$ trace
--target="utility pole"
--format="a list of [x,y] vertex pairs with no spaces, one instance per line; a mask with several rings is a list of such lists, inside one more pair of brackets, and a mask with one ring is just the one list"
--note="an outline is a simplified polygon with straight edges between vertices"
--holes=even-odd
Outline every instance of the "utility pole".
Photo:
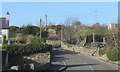
[[41,37],[41,25],[42,19],[40,19],[40,39]]
[[63,36],[62,25],[61,23],[61,43],[62,45],[62,41],[63,37],[62,39]]
[[47,14],[45,15],[46,23],[46,32],[47,30]]

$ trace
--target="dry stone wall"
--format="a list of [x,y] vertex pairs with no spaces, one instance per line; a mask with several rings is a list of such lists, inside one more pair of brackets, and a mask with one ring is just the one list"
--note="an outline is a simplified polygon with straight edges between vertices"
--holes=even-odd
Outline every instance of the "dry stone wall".
[[[39,70],[40,68],[40,70],[43,69],[41,70],[49,68],[50,64],[50,52],[46,52],[48,53],[40,53],[34,54],[27,56],[23,56],[23,57],[27,64],[28,64],[32,67],[30,68],[34,70],[35,69]],[[45,66],[46,65],[48,66]],[[43,67],[44,66],[46,67]]]
[[61,46],[63,46],[61,47],[67,50],[73,51],[79,53],[86,55],[88,55],[92,56],[93,55],[97,57],[99,56],[98,51],[98,49],[92,48],[86,48],[75,45],[71,45],[63,43],[62,44]]
[[23,56],[19,55],[15,55],[13,56],[12,54],[13,59],[12,57],[11,60],[13,62],[9,62],[12,64],[11,70],[12,69],[18,70],[16,69],[21,70],[46,70],[50,68],[51,64],[51,52],[47,52],[45,53],[37,53],[29,55]]

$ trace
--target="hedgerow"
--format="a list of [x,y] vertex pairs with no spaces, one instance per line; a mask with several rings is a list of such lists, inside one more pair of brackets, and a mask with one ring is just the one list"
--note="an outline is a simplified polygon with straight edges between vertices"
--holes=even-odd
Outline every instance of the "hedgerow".
[[3,46],[3,49],[7,49],[5,50],[9,53],[16,54],[21,54],[21,55],[35,53],[42,52],[46,52],[51,50],[52,49],[52,45],[45,44],[41,43],[32,43],[30,44],[15,44],[7,45]]

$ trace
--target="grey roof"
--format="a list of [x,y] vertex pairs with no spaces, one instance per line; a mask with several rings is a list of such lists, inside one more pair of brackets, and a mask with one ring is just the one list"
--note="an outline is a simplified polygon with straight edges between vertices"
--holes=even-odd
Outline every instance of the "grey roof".
[[1,28],[4,29],[8,29],[9,27],[9,21],[6,21],[6,20],[5,16],[4,18],[0,18],[0,30]]
[[8,12],[5,14],[10,15],[10,13]]

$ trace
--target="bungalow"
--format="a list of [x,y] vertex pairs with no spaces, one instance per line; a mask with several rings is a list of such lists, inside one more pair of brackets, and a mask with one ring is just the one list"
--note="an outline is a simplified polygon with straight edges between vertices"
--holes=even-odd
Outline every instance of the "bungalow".
[[8,11],[6,14],[6,17],[0,17],[0,46],[2,46],[3,39],[5,36],[6,40],[9,40],[9,25],[10,15]]

